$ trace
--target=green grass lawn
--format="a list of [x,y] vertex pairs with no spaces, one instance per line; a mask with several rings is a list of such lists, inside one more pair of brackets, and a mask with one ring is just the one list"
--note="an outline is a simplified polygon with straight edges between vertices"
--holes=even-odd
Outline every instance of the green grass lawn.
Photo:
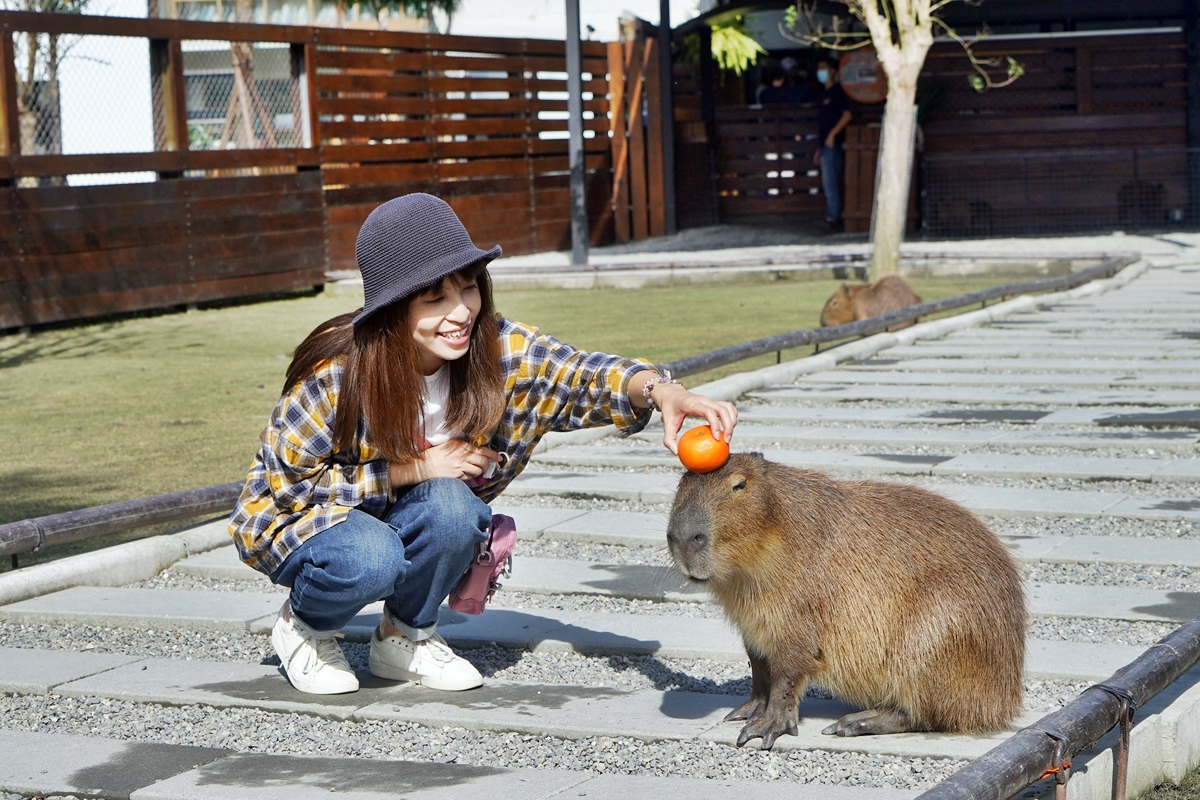
[[[0,437],[7,455],[0,467],[0,523],[128,499],[240,480],[249,466],[260,433],[278,397],[292,349],[322,320],[361,306],[361,295],[340,287],[322,294],[155,316],[144,316],[0,337]],[[648,289],[497,291],[497,306],[504,314],[533,325],[575,346],[661,362],[781,332],[816,326],[820,308],[838,283],[780,281]],[[1002,281],[986,278],[914,280],[915,289],[927,300],[973,291]],[[733,372],[775,363],[773,353],[688,379],[690,386]],[[100,544],[93,542],[59,546],[20,559],[24,565]],[[173,524],[106,539],[107,543],[179,527]]]

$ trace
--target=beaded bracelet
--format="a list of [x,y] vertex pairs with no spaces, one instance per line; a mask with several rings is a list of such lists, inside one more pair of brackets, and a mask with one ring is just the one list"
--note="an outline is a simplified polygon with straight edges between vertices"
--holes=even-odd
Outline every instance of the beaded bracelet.
[[680,381],[671,378],[669,373],[663,374],[657,373],[648,379],[642,388],[642,395],[647,401],[651,409],[659,409],[652,396],[653,389],[656,385],[665,384],[674,384],[678,385]]

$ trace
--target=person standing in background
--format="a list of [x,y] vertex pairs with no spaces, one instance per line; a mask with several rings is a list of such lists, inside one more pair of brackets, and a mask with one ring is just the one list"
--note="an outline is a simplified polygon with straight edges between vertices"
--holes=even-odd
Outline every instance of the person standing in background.
[[817,79],[823,88],[818,99],[818,131],[820,147],[813,157],[814,162],[820,169],[823,190],[826,197],[825,221],[829,232],[840,230],[842,225],[842,183],[844,168],[844,131],[851,121],[852,117],[847,96],[837,80],[837,66],[829,58],[822,58],[817,64]]

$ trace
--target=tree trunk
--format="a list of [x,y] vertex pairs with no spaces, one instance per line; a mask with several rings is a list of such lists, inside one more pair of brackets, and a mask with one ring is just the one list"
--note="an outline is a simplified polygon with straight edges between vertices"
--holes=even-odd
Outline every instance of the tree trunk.
[[882,133],[882,151],[878,160],[880,173],[877,177],[873,214],[873,253],[870,271],[871,280],[877,280],[884,275],[896,273],[899,268],[899,251],[904,235],[908,206],[910,179],[912,167],[912,132],[915,119],[916,75],[909,80],[893,79],[890,75]]

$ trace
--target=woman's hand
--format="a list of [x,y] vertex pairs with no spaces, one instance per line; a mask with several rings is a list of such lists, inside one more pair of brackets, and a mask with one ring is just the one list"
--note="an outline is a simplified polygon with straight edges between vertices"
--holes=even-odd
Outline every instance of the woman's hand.
[[674,454],[678,454],[677,438],[684,420],[688,416],[703,417],[714,432],[720,432],[720,437],[728,444],[737,421],[737,409],[732,403],[725,401],[715,401],[689,391],[677,384],[657,384],[653,389],[653,399],[661,410],[664,433],[663,444]]
[[431,447],[423,452],[420,458],[413,462],[389,465],[389,475],[393,486],[411,485],[436,478],[452,478],[468,481],[483,473],[490,462],[500,462],[500,455],[495,451],[463,440],[453,439],[445,443]]

